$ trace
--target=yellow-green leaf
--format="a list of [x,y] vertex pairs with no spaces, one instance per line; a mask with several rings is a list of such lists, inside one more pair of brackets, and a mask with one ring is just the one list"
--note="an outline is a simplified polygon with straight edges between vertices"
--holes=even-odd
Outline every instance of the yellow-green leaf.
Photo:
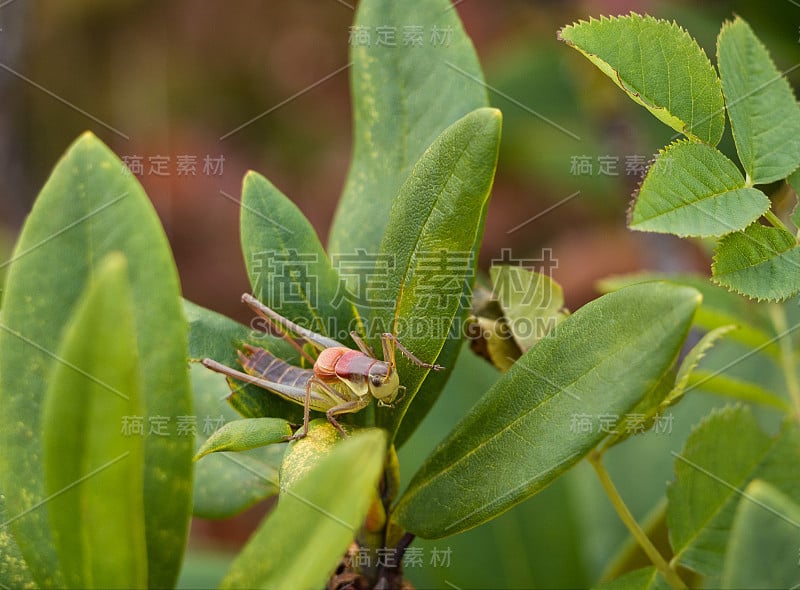
[[493,295],[497,298],[502,309],[509,329],[520,349],[525,352],[556,327],[559,322],[565,318],[563,292],[560,285],[547,276],[518,266],[497,265],[489,269],[493,287]]
[[157,215],[142,188],[120,159],[93,135],[85,133],[66,151],[38,196],[16,245],[3,296],[3,315],[0,324],[0,440],[0,476],[11,517],[26,513],[10,525],[37,582],[43,586],[63,586],[49,532],[47,504],[31,509],[46,497],[41,466],[41,412],[44,395],[56,362],[54,358],[65,325],[104,257],[119,250],[127,258],[135,319],[138,352],[146,416],[139,416],[149,432],[152,417],[165,434],[145,437],[145,510],[150,587],[171,587],[176,581],[187,536],[191,502],[192,436],[177,434],[178,418],[192,415],[186,360],[186,326],[181,311],[179,280],[171,252]]
[[126,434],[122,426],[125,421],[142,414],[140,362],[138,358],[133,306],[124,256],[112,254],[98,270],[67,326],[44,402],[42,422],[42,439],[45,482],[53,540],[67,586],[73,588],[146,588],[148,575],[144,512],[144,437],[139,434]]
[[272,590],[315,590],[323,586],[362,524],[375,493],[386,450],[386,435],[381,431],[373,429],[359,432],[335,445],[289,486],[283,485],[276,508],[260,526],[234,561],[221,585],[222,589],[261,588]]
[[251,418],[228,422],[210,436],[203,444],[194,456],[195,462],[208,454],[227,451],[237,452],[286,441],[292,434],[291,426],[287,421],[277,418]]

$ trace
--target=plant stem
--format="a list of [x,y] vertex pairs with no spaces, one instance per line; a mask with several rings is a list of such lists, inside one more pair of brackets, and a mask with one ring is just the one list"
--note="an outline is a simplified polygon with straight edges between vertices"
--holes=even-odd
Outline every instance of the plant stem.
[[680,590],[686,590],[687,586],[674,570],[670,566],[658,550],[652,543],[633,516],[612,481],[608,472],[602,462],[602,454],[594,450],[587,458],[595,470],[602,485],[612,505],[620,518],[646,554],[672,588]]
[[783,223],[771,209],[769,209],[764,213],[764,217],[770,222],[770,224],[776,228],[786,230],[787,232],[789,231],[785,224]]
[[780,356],[781,364],[788,391],[792,400],[794,406],[796,419],[800,420],[800,384],[798,381],[791,335],[791,331],[787,326],[786,316],[784,307],[779,304],[770,304],[769,311],[771,320],[779,338]]

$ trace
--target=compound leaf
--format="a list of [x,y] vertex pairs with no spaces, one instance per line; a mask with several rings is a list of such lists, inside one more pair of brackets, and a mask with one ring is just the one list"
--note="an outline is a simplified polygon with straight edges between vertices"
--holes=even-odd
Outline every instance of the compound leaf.
[[633,100],[646,108],[661,121],[693,140],[704,142],[713,146],[720,142],[724,129],[724,105],[719,78],[704,51],[686,31],[674,23],[632,13],[621,17],[605,17],[583,21],[561,28],[559,38],[582,53],[608,76]]
[[753,223],[742,231],[729,234],[719,242],[712,266],[712,281],[750,298],[761,300],[784,300],[800,291],[800,250],[793,235],[785,229],[765,226],[758,223]]
[[762,478],[797,500],[800,495],[800,476],[796,469],[800,454],[800,443],[796,427],[787,426],[777,437],[770,437],[762,431],[752,413],[744,407],[738,406],[715,411],[692,432],[680,454],[675,454],[676,481],[669,486],[667,492],[668,502],[667,519],[674,556],[673,561],[704,574],[713,575],[719,572],[726,549],[737,503],[741,500],[741,492],[753,478]]
[[631,229],[697,237],[720,236],[746,227],[770,208],[770,201],[766,195],[757,189],[745,186],[745,179],[735,165],[719,151],[711,146],[680,140],[661,151],[653,166],[649,170],[632,206],[629,222]]
[[767,50],[744,20],[738,17],[723,25],[717,41],[718,62],[724,95],[738,154],[750,181],[754,184],[763,184],[785,178],[800,165],[800,108],[788,82],[773,62]]

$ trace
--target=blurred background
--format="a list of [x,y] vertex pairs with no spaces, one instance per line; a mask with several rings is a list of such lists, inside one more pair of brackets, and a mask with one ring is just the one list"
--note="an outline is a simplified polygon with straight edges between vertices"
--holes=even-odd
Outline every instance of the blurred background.
[[[7,260],[16,234],[55,161],[80,133],[89,128],[131,166],[156,207],[171,242],[186,298],[245,322],[249,317],[238,296],[249,288],[238,240],[238,199],[242,175],[251,168],[265,175],[296,203],[315,226],[324,244],[346,173],[352,144],[348,71],[348,38],[355,0],[296,0],[287,3],[240,0],[235,3],[126,0],[0,0],[0,260]],[[674,134],[628,98],[582,56],[555,39],[558,28],[580,18],[637,11],[675,20],[690,31],[715,62],[715,39],[722,21],[738,13],[748,21],[796,88],[800,79],[800,1],[605,1],[461,0],[456,7],[476,47],[489,85],[491,102],[504,112],[503,142],[480,262],[483,271],[509,247],[515,258],[548,259],[552,276],[563,285],[569,309],[596,297],[595,282],[605,276],[642,269],[708,272],[708,252],[703,246],[665,236],[630,233],[625,226],[625,211],[646,163]],[[590,584],[625,535],[601,503],[580,500],[591,496],[589,477],[579,469],[527,504],[525,516],[504,516],[476,537],[459,542],[504,552],[498,558],[512,575],[494,588]],[[265,508],[261,506],[230,522],[195,522],[185,586],[209,584],[258,522]],[[491,384],[494,370],[463,354],[472,382],[452,380],[447,393],[457,401],[437,408],[420,431],[421,447],[405,451],[404,478],[413,473],[413,467],[484,388],[475,388],[476,378]],[[479,588],[493,585],[479,550],[454,549],[453,560],[468,566],[458,577]],[[540,546],[542,530],[557,536],[589,567],[578,575],[565,553],[560,567],[556,554]],[[647,465],[656,480],[648,484],[642,471],[638,485],[662,491],[671,463]],[[445,579],[430,567],[411,576],[422,589]],[[588,522],[597,538],[573,538],[572,521]],[[651,508],[653,494],[643,493],[631,503],[639,515]],[[728,129],[721,149],[735,155]],[[556,126],[568,128],[580,141],[561,132]],[[557,580],[542,571],[562,572]],[[560,546],[552,536],[545,545]]]

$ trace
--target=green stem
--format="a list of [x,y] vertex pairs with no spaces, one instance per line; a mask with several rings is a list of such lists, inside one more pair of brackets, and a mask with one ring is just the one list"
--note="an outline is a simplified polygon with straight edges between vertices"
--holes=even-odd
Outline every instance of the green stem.
[[764,214],[764,216],[775,228],[782,229],[788,232],[789,231],[786,226],[770,208]]
[[639,525],[631,513],[615,486],[602,462],[602,455],[595,451],[587,457],[595,470],[602,485],[612,505],[620,518],[648,557],[672,588],[680,590],[686,590],[687,586],[674,570],[670,566]]
[[786,314],[783,306],[779,304],[771,304],[769,308],[770,317],[779,338],[780,356],[781,364],[788,391],[793,403],[796,417],[800,421],[800,384],[798,380],[795,362],[795,358],[790,330],[787,326]]

